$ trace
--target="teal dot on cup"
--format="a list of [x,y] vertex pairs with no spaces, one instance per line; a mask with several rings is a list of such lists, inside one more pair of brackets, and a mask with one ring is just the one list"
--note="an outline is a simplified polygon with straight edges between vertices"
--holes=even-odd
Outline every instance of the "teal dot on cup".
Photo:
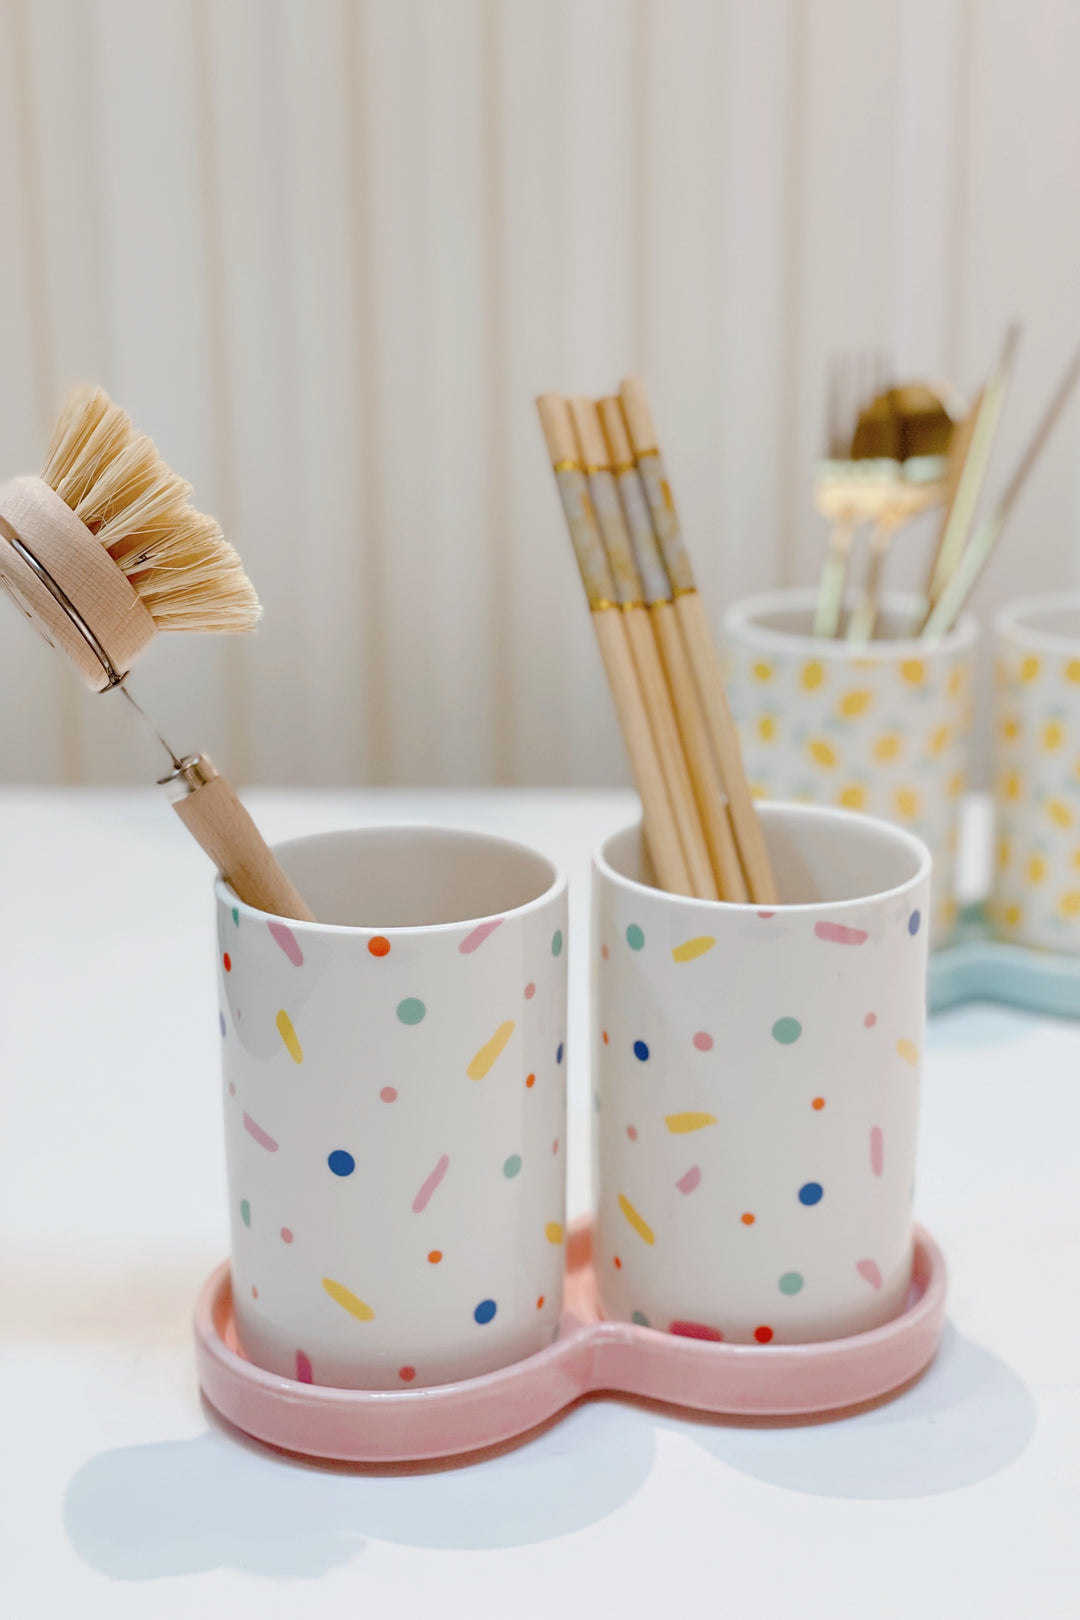
[[561,954],[563,946],[563,935],[561,930],[556,930],[552,939],[551,948],[553,956],[557,957]]
[[246,1227],[250,1227],[251,1223],[251,1214],[249,1201],[245,1199],[240,1202],[240,1211],[243,1222]]
[[522,1160],[521,1156],[517,1154],[512,1154],[504,1161],[503,1168],[504,1176],[508,1178],[514,1178],[520,1173],[522,1166]]
[[799,1039],[802,1032],[801,1022],[792,1017],[782,1017],[772,1025],[772,1034],[775,1040],[781,1044],[786,1045],[792,1044]]
[[402,1000],[398,1005],[396,1010],[398,1019],[405,1025],[412,1026],[419,1024],[424,1018],[426,1014],[425,1004],[417,998],[409,997]]
[[649,1320],[645,1314],[639,1310],[635,1310],[632,1314],[632,1322],[637,1325],[645,1327],[649,1327]]
[[780,1292],[786,1295],[794,1295],[800,1292],[804,1285],[804,1279],[802,1275],[793,1271],[784,1274],[780,1277],[778,1285]]
[[630,948],[636,951],[641,950],[645,942],[645,937],[642,929],[636,924],[631,924],[626,928],[625,937]]

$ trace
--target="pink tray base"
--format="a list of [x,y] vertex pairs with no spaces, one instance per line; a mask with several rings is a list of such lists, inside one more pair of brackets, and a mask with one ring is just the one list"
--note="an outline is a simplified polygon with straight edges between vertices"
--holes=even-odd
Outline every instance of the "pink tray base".
[[469,1381],[409,1391],[356,1391],[302,1384],[265,1371],[246,1360],[237,1342],[228,1263],[218,1266],[203,1285],[194,1314],[199,1385],[210,1403],[237,1428],[269,1445],[310,1456],[349,1462],[396,1463],[459,1456],[518,1438],[590,1393],[607,1392],[642,1397],[699,1412],[744,1417],[810,1417],[863,1404],[900,1389],[925,1369],[938,1348],[945,1320],[946,1268],[941,1252],[928,1233],[917,1227],[913,1280],[903,1312],[890,1323],[863,1334],[815,1344],[748,1346],[698,1341],[600,1317],[596,1301],[591,1227],[585,1222],[568,1232],[565,1301],[557,1339],[551,1346],[521,1362]]

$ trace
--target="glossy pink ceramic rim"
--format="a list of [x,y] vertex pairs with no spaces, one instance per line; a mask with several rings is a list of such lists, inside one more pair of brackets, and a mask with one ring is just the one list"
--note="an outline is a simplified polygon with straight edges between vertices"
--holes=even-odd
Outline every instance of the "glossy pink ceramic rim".
[[217,1267],[201,1289],[194,1316],[199,1385],[212,1405],[237,1428],[270,1445],[309,1456],[352,1462],[395,1463],[461,1456],[520,1437],[586,1395],[603,1391],[639,1396],[705,1413],[758,1417],[811,1417],[863,1404],[898,1390],[926,1369],[938,1349],[945,1320],[947,1277],[943,1254],[925,1230],[916,1228],[913,1282],[904,1311],[893,1322],[849,1338],[813,1344],[754,1346],[702,1342],[598,1317],[593,1283],[591,1226],[586,1221],[567,1234],[567,1302],[556,1341],[538,1354],[482,1377],[458,1383],[407,1391],[356,1391],[308,1385],[274,1375],[249,1363],[236,1349],[228,1262]]

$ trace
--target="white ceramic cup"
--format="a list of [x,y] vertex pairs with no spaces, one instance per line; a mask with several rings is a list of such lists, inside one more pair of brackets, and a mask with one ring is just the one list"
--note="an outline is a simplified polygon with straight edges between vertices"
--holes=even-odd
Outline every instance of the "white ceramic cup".
[[528,848],[485,834],[430,827],[347,830],[278,846],[280,861],[321,922],[286,924],[242,904],[222,880],[216,884],[234,1310],[243,1351],[259,1366],[295,1379],[344,1388],[401,1389],[477,1376],[534,1353],[555,1337],[561,1302],[565,1200],[566,881],[547,860]]
[[1061,952],[1080,953],[1080,592],[1026,598],[1006,605],[994,618],[996,681],[995,793],[998,824],[998,852],[990,911],[995,930],[1008,940]]
[[594,1021],[599,1201],[595,1257],[605,1314],[669,1331],[739,1343],[800,1342],[841,1337],[875,1327],[899,1312],[910,1282],[913,1250],[912,1203],[925,1011],[930,858],[924,844],[905,831],[875,819],[823,808],[768,804],[758,807],[783,903],[774,910],[684,898],[650,887],[639,827],[609,837],[593,862]]
[[906,827],[928,844],[935,864],[931,942],[940,944],[955,919],[953,879],[960,799],[966,785],[977,630],[974,620],[965,616],[949,634],[931,645],[909,636],[919,604],[902,594],[884,597],[881,637],[861,646],[810,634],[817,593],[812,589],[791,589],[751,598],[733,605],[723,620],[730,701],[739,728],[746,769],[756,794],[770,799],[825,804],[871,813]]

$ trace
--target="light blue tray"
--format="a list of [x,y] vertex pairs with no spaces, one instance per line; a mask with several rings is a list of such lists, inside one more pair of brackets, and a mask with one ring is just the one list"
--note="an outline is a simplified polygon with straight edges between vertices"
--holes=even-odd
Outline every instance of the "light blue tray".
[[930,955],[927,1003],[931,1014],[971,1000],[991,1000],[1039,1013],[1080,1019],[1080,957],[1044,952],[995,940],[991,935],[981,907],[974,906],[961,914],[952,943]]

